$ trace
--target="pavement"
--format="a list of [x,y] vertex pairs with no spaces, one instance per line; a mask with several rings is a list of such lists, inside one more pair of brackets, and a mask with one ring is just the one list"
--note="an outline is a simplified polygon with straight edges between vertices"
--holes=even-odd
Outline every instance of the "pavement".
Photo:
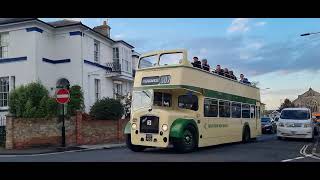
[[160,148],[148,148],[142,152],[133,152],[127,148],[123,144],[113,145],[108,144],[106,145],[82,146],[78,147],[83,149],[71,151],[59,152],[43,154],[23,155],[0,155],[0,162],[320,162],[320,158],[312,154],[313,149],[317,141],[312,142],[302,139],[292,139],[278,140],[274,134],[264,134],[255,141],[246,144],[240,143],[233,143],[202,148],[194,152],[185,154],[178,154],[171,148],[164,149]]
[[75,151],[76,152],[88,150],[108,149],[115,148],[125,147],[125,144],[100,144],[98,145],[83,145],[79,146],[63,147],[37,147],[25,149],[18,149],[8,150],[3,147],[0,147],[0,155],[28,155],[47,154],[59,152],[71,152]]

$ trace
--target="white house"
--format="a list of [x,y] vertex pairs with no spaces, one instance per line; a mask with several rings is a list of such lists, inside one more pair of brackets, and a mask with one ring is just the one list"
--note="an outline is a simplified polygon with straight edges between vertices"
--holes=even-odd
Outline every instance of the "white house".
[[0,118],[8,113],[8,93],[14,88],[20,85],[38,81],[44,84],[53,96],[58,86],[67,84],[74,85],[79,85],[83,88],[85,103],[85,111],[88,112],[90,108],[97,99],[104,97],[115,97],[116,93],[123,95],[131,91],[133,84],[133,65],[132,60],[134,56],[133,46],[124,41],[115,41],[110,38],[110,28],[105,21],[103,25],[97,27],[91,28],[77,21],[64,20],[53,22],[47,22],[34,18],[0,18]]

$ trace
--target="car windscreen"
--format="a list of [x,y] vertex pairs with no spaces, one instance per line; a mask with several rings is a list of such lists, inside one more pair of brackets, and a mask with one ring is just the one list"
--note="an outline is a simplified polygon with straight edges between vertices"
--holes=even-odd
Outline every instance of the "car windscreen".
[[281,113],[280,118],[283,119],[288,119],[301,120],[305,120],[310,119],[310,115],[309,111],[305,110],[283,110]]
[[270,118],[261,118],[261,122],[270,122]]

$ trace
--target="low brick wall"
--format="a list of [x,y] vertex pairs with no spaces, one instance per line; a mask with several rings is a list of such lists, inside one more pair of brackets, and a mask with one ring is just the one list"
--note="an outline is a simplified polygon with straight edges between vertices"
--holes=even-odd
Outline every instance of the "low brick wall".
[[[125,126],[128,121],[128,119],[113,120],[96,120],[85,114],[82,114],[82,120],[76,122],[81,122],[81,128],[80,139],[78,142],[81,144],[91,144],[112,143],[117,143],[124,142],[124,134],[123,134]],[[77,115],[78,118],[81,115]]]
[[[51,118],[47,119],[43,118],[16,118],[9,116],[7,117],[6,134],[6,149],[19,149],[37,146],[61,146],[61,130],[62,122],[57,118]],[[89,116],[80,112],[75,116],[65,120],[66,134],[66,145],[69,146],[91,144],[116,143],[124,142],[125,138],[123,133],[126,124],[129,120],[128,119],[112,120],[94,120]]]
[[[40,146],[59,146],[61,143],[61,132],[62,122],[57,118],[27,118],[29,119],[9,117],[11,116],[7,117],[6,132],[6,149],[20,149],[29,147]],[[75,122],[75,117],[71,117],[71,119],[65,119],[66,135],[66,144],[71,145],[76,145]]]

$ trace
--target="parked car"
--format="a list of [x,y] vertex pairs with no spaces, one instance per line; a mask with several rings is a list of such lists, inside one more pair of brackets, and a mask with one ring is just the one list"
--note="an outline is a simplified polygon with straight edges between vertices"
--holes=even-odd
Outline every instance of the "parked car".
[[276,129],[277,129],[276,125],[272,120],[271,118],[267,117],[262,117],[261,119],[261,123],[262,133],[269,133],[273,134],[276,133]]
[[311,112],[310,109],[306,108],[286,108],[281,111],[281,113],[277,127],[277,135],[278,139],[288,138],[292,137],[293,138],[301,138],[314,139],[315,135],[317,135],[317,127],[315,121],[315,117],[311,116]]

